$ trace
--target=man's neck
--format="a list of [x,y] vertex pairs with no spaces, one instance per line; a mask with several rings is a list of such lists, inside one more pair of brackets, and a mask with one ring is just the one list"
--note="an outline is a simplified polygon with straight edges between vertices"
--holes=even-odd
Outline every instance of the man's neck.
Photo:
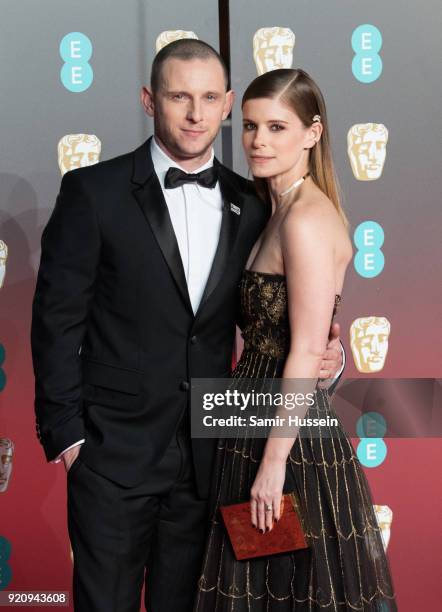
[[210,160],[212,152],[212,146],[209,146],[207,150],[200,155],[190,158],[181,158],[169,150],[160,138],[156,135],[154,135],[155,141],[165,154],[174,161],[182,167],[185,171],[190,173],[194,170],[200,167]]

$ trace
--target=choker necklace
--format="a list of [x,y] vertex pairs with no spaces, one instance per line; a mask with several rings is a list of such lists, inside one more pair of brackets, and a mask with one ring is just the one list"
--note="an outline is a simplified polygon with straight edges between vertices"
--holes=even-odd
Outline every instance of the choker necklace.
[[279,197],[281,197],[285,195],[294,189],[302,183],[310,174],[310,172],[307,172],[306,174],[299,179],[294,182],[288,189],[279,194]]

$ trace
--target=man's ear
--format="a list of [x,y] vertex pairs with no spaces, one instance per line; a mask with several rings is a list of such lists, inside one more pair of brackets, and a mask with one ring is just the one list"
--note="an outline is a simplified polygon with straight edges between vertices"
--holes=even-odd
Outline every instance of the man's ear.
[[233,106],[235,99],[235,92],[232,90],[230,90],[226,92],[226,98],[223,110],[222,119],[223,120],[225,120],[229,115]]
[[154,98],[152,90],[145,86],[143,86],[140,92],[140,97],[141,103],[145,111],[149,116],[154,117]]

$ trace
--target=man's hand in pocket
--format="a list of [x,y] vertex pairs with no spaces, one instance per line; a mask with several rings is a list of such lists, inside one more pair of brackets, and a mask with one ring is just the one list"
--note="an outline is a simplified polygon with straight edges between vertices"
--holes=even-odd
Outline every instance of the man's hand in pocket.
[[75,460],[77,457],[79,453],[81,448],[81,444],[78,445],[65,451],[62,456],[63,461],[65,466],[66,472],[68,472],[72,464]]

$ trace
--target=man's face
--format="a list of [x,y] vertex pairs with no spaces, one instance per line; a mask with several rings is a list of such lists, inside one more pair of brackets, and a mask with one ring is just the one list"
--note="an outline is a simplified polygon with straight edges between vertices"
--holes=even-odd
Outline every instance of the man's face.
[[223,68],[215,58],[204,60],[197,59],[183,60],[172,58],[165,62],[162,68],[160,88],[153,96],[153,112],[155,133],[176,159],[190,159],[203,155],[212,145],[220,128],[221,121],[228,116],[233,100],[233,92],[226,92]]
[[354,144],[352,149],[355,165],[357,169],[357,177],[361,180],[374,180],[379,178],[382,172],[386,156],[386,140],[385,135],[380,132],[370,130],[364,134],[361,143]]

